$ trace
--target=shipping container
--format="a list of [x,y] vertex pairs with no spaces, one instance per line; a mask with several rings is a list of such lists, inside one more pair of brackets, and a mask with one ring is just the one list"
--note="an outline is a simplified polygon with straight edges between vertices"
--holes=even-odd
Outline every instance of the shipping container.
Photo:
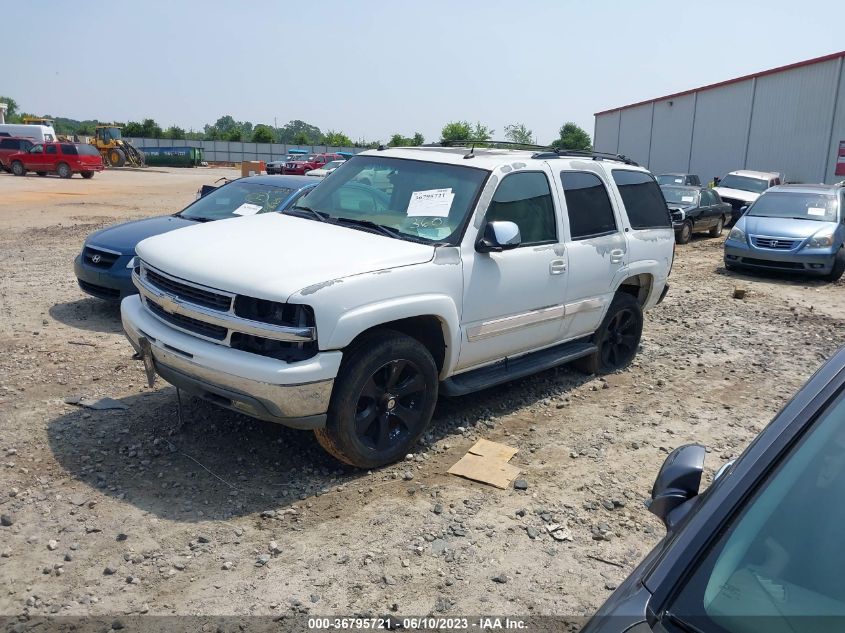
[[199,166],[203,161],[203,153],[201,148],[191,147],[145,147],[140,149],[144,153],[147,166],[191,167]]

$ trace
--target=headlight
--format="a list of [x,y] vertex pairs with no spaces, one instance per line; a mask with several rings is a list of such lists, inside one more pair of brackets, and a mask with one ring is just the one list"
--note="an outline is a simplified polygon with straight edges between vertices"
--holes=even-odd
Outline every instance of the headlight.
[[807,242],[806,247],[811,248],[824,248],[832,246],[833,242],[833,231],[825,231],[816,234]]
[[139,264],[138,263],[138,256],[136,255],[131,258],[127,264],[126,268],[128,269],[132,269],[136,268]]
[[741,228],[734,226],[729,234],[728,239],[741,242],[745,242],[746,238],[745,233],[740,229]]

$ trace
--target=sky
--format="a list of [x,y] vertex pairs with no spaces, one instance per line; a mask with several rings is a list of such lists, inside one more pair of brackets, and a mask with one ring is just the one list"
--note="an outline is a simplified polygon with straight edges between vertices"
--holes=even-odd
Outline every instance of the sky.
[[238,2],[211,0],[149,0],[130,2],[40,0],[37,12],[25,2],[7,3],[2,12],[4,49],[0,70],[0,95],[13,97],[24,111],[72,118],[123,121],[152,117],[163,127],[173,125],[196,130],[228,113],[238,120],[281,125],[295,118],[360,139],[387,141],[392,134],[422,132],[428,141],[437,141],[442,125],[451,120],[480,121],[494,130],[493,138],[503,139],[505,125],[523,122],[543,144],[552,141],[565,121],[574,121],[592,134],[595,112],[843,50],[842,0],[743,0],[700,2],[655,1],[481,0],[347,0]]

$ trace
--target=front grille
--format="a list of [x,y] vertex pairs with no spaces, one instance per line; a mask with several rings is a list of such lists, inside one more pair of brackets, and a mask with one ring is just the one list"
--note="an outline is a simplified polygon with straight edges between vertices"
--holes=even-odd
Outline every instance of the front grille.
[[81,289],[93,295],[111,298],[119,298],[120,292],[118,289],[110,288],[97,285],[78,279],[78,284]]
[[120,255],[118,254],[88,246],[86,246],[83,251],[83,258],[85,263],[98,268],[105,269],[111,268]]
[[152,312],[163,320],[176,326],[205,337],[221,341],[225,339],[228,332],[226,328],[214,325],[182,315],[169,313],[159,305],[153,301],[147,299],[146,303],[151,312]]
[[787,269],[804,269],[804,265],[800,263],[765,260],[754,258],[746,258],[742,258],[742,263],[763,267]]
[[791,250],[797,246],[801,240],[797,240],[785,238],[775,238],[756,236],[751,237],[753,245],[759,248],[763,248],[775,250]]
[[229,296],[203,289],[177,281],[159,274],[150,268],[146,268],[146,279],[160,289],[179,298],[189,301],[195,304],[224,312],[230,309],[232,298]]

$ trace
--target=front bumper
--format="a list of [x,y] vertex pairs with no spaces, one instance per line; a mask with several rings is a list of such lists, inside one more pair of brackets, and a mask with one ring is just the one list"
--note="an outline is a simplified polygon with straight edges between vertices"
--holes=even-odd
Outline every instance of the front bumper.
[[127,337],[136,351],[140,352],[139,338],[146,337],[150,342],[156,373],[174,386],[223,407],[261,419],[300,429],[322,428],[325,424],[329,401],[342,356],[341,352],[322,352],[305,361],[290,363],[208,342],[175,330],[158,319],[142,305],[140,297],[132,296],[121,302],[122,324]]
[[724,264],[766,270],[773,270],[818,275],[828,275],[832,271],[836,252],[832,249],[802,249],[786,251],[781,251],[751,247],[745,242],[740,242],[733,240],[726,240],[724,250]]
[[81,253],[74,259],[74,271],[80,288],[88,294],[97,298],[108,301],[119,301],[129,295],[136,294],[137,290],[133,284],[131,277],[132,269],[126,268],[131,256],[122,256],[115,261],[111,268],[97,268],[84,263]]

